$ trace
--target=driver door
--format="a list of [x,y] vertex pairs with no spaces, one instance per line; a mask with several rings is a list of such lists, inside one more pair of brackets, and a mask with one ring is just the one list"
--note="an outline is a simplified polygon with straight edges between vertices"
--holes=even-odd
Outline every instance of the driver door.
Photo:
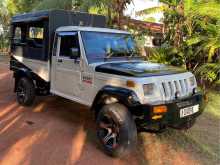
[[[80,87],[79,89],[80,83],[81,70],[80,63],[80,58],[81,60],[79,41],[78,36],[78,32],[61,32],[57,34],[56,34],[54,46],[53,51],[52,61],[51,88],[51,92],[62,97],[76,101],[79,101]],[[78,49],[78,57],[74,56],[73,58],[71,50],[73,49],[76,50]]]

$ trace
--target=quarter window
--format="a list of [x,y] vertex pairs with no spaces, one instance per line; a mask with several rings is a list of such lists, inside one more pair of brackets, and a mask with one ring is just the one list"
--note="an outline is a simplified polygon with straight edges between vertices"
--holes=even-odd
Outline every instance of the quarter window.
[[43,39],[44,29],[39,27],[30,27],[29,30],[29,38],[34,39]]
[[21,38],[22,40],[21,34],[22,36],[21,28],[20,27],[16,27],[14,33],[14,37],[13,38],[14,44],[18,44],[21,43]]

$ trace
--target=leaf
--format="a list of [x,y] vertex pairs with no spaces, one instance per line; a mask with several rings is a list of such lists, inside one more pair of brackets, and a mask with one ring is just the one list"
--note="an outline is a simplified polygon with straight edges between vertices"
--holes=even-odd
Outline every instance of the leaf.
[[197,44],[202,41],[202,37],[196,36],[197,37],[193,37],[187,40],[186,42],[188,46],[191,46]]
[[136,12],[136,15],[140,16],[143,15],[147,15],[157,13],[164,12],[166,8],[165,6],[158,6],[160,7],[155,7],[149,8]]
[[220,19],[220,3],[218,2],[210,1],[212,2],[206,1],[208,2],[199,2],[195,3],[191,9],[191,10],[188,14],[188,16],[194,17],[197,16],[207,16],[211,18]]

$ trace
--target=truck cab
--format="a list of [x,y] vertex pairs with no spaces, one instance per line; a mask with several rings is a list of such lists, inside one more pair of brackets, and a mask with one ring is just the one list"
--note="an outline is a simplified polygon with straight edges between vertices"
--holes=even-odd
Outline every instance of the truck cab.
[[[131,34],[125,31],[106,28],[99,21],[99,26],[78,25],[62,26],[57,26],[62,23],[58,21],[56,30],[50,33],[50,28],[42,32],[43,36],[49,36],[41,42],[43,52],[38,51],[33,57],[34,50],[27,52],[27,45],[31,47],[27,41],[25,44],[16,44],[15,33],[15,27],[12,33],[12,44],[10,68],[14,72],[15,84],[15,91],[17,94],[17,99],[20,104],[26,106],[32,104],[36,95],[42,95],[53,94],[82,104],[87,106],[93,111],[97,125],[97,135],[100,142],[106,153],[112,156],[120,156],[129,152],[135,146],[137,139],[137,131],[146,130],[160,131],[168,127],[172,127],[178,129],[188,129],[194,124],[197,118],[202,112],[202,95],[197,90],[197,85],[195,77],[192,73],[181,68],[145,61],[138,51],[137,46]],[[36,23],[25,23],[21,21],[13,24],[19,25],[24,29],[30,29],[30,25],[40,25]],[[34,39],[31,43],[36,46],[40,42]],[[50,21],[46,21],[45,26],[52,26]],[[104,18],[100,16],[97,16],[97,22]],[[24,41],[31,36],[23,36]],[[80,24],[83,21],[74,17]],[[50,13],[47,19],[55,15]],[[87,24],[92,20],[85,19]],[[86,15],[85,18],[89,17],[92,15]],[[37,59],[38,55],[43,58]]]

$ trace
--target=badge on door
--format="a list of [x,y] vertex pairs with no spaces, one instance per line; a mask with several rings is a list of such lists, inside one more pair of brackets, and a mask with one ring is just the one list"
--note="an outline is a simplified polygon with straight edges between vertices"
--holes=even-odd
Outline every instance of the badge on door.
[[82,73],[82,77],[81,78],[82,82],[89,84],[93,84],[93,78],[91,74],[86,73]]

